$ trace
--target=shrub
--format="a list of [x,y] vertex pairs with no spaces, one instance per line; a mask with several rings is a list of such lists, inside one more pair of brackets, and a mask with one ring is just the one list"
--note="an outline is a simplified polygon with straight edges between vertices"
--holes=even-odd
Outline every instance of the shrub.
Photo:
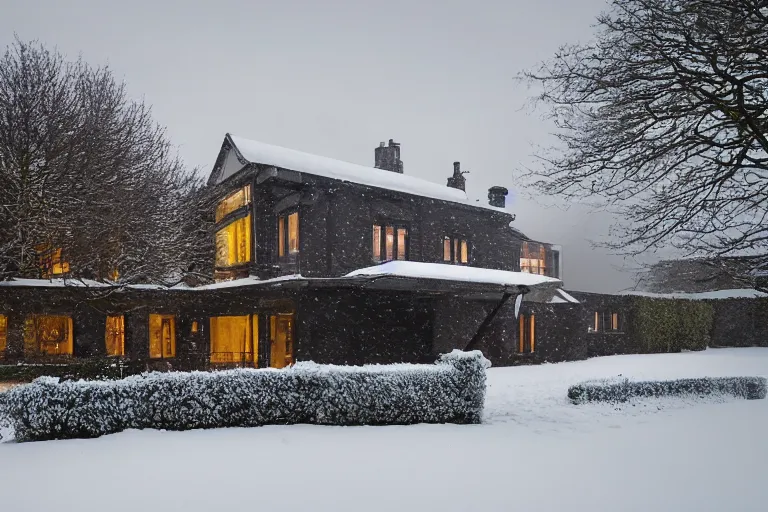
[[637,334],[641,350],[650,353],[679,352],[683,350],[703,350],[708,346],[713,325],[714,313],[713,305],[706,301],[637,297],[635,301],[634,330]]
[[151,428],[173,430],[224,427],[246,427],[272,424],[373,425],[426,423],[480,423],[484,403],[487,360],[478,352],[454,352],[441,356],[436,365],[416,365],[408,364],[355,367],[325,366],[302,362],[289,369],[240,369],[217,372],[193,372],[149,373],[115,381],[60,381],[56,378],[42,377],[29,384],[7,391],[6,411],[18,441],[95,437],[128,429]]
[[672,380],[664,381],[631,381],[627,379],[611,379],[585,382],[572,386],[568,389],[568,397],[573,403],[596,402],[625,402],[633,398],[661,397],[672,396],[693,396],[730,395],[738,398],[751,399],[765,399],[768,388],[768,380],[763,377],[737,377],[715,378],[708,377],[702,378]]

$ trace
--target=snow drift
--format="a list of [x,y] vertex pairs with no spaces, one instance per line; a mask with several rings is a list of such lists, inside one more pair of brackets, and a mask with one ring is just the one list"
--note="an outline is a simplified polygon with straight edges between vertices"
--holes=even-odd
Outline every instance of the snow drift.
[[454,351],[440,357],[435,365],[407,364],[349,367],[300,363],[288,369],[240,369],[217,372],[165,373],[150,373],[115,381],[60,381],[56,378],[42,377],[29,384],[8,390],[3,399],[5,412],[18,441],[95,437],[128,429],[148,429],[184,430],[223,427],[247,427],[274,424],[373,425],[428,423],[480,423],[484,406],[487,362],[480,351],[468,352]]
[[631,381],[627,379],[609,379],[584,382],[570,387],[568,391],[568,397],[573,403],[596,402],[625,402],[633,398],[642,398],[676,396],[693,396],[698,397],[726,395],[747,399],[765,399],[768,389],[768,380],[763,377],[722,377],[718,378],[704,377],[700,378],[654,381]]

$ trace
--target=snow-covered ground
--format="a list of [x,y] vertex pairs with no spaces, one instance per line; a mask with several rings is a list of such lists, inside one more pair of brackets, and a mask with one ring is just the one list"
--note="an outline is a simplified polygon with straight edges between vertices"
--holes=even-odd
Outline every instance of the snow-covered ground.
[[755,375],[768,376],[768,349],[744,348],[679,354],[605,357],[574,363],[490,370],[485,424],[476,426],[424,425],[401,427],[331,427],[301,426],[180,432],[133,431],[91,440],[0,445],[0,511],[187,511],[294,510],[331,511],[452,510],[597,511],[765,511],[768,505],[768,400],[752,401],[722,400],[712,404],[669,399],[646,401],[624,406],[570,404],[564,396],[568,385],[586,379],[622,375],[634,378]]

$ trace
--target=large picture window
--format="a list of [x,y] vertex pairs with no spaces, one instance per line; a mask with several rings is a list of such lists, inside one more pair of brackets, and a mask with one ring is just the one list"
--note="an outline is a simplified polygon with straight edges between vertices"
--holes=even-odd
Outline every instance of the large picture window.
[[520,263],[521,271],[523,272],[543,275],[547,275],[546,258],[546,251],[543,245],[533,242],[526,242],[528,241],[522,243]]
[[299,253],[299,212],[294,212],[278,216],[278,256],[283,259],[287,256],[294,256]]
[[408,230],[406,226],[402,225],[386,225],[374,224],[373,229],[372,246],[373,260],[379,262],[396,260],[407,260],[409,251]]
[[245,315],[243,316],[223,316],[210,318],[210,362],[215,363],[221,363],[258,364],[258,315]]
[[26,355],[73,355],[73,322],[71,317],[63,316],[31,315],[25,319],[24,334],[24,347]]
[[224,227],[218,230],[216,234],[216,267],[229,267],[251,262],[251,249],[252,245],[251,234],[251,214],[231,222]]
[[171,358],[175,357],[175,317],[172,315],[149,314],[149,352],[150,358]]
[[443,261],[447,263],[462,264],[469,264],[469,245],[467,240],[462,238],[456,237],[445,236],[443,240]]

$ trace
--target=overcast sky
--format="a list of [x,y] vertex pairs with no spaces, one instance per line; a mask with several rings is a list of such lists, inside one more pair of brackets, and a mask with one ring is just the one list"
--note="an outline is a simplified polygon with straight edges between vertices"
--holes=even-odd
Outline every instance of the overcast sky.
[[519,71],[551,56],[560,44],[589,40],[594,19],[604,6],[604,0],[344,1],[189,1],[141,0],[121,1],[0,0],[0,44],[11,44],[14,32],[23,40],[37,39],[73,58],[79,54],[94,65],[108,64],[128,85],[130,94],[152,104],[156,120],[165,126],[185,161],[208,175],[226,133],[371,166],[378,142],[392,138],[401,143],[405,173],[445,184],[456,160],[468,171],[467,193],[486,200],[488,186],[503,185],[511,190],[509,209],[517,215],[516,226],[532,238],[563,245],[564,279],[569,289],[610,292],[631,286],[637,264],[592,248],[589,242],[605,236],[610,220],[577,204],[565,211],[520,186],[521,169],[532,163],[533,146],[547,144],[550,127],[525,105],[531,92],[514,80]]

